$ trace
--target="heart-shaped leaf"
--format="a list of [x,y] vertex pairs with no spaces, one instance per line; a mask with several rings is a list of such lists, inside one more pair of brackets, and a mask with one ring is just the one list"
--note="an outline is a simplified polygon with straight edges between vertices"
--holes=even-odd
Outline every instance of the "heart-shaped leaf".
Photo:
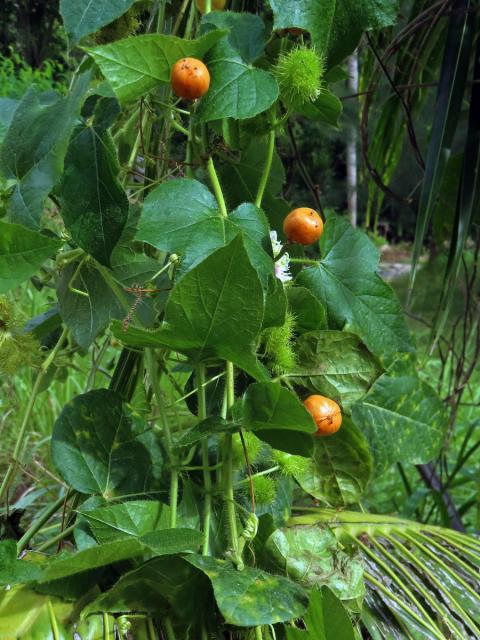
[[77,396],[64,407],[54,426],[52,438],[52,458],[55,466],[67,483],[74,489],[82,493],[100,494],[108,499],[118,495],[131,494],[138,494],[148,491],[158,474],[162,459],[161,452],[146,424],[131,413],[118,394],[109,390],[99,389]]
[[207,122],[224,118],[245,119],[250,118],[268,109],[278,97],[278,86],[276,80],[269,72],[253,67],[252,63],[261,53],[265,45],[264,28],[262,20],[257,16],[246,13],[223,12],[206,15],[201,23],[204,29],[215,29],[211,33],[215,33],[218,27],[229,27],[230,34],[221,39],[211,50],[205,59],[212,78],[209,90],[198,105],[196,116],[200,121]]
[[102,46],[87,48],[87,52],[93,57],[121,103],[131,101],[143,96],[161,83],[169,83],[171,68],[179,59],[188,56],[202,58],[211,47],[225,35],[225,31],[218,30],[208,33],[196,40],[188,40],[169,35],[159,34],[147,34],[124,39]]

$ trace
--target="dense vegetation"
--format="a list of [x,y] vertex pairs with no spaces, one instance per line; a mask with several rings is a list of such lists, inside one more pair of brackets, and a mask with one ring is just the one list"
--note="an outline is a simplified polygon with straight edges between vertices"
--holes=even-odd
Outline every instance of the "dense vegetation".
[[480,638],[479,564],[480,292],[479,284],[480,36],[478,7],[468,0],[409,1],[217,0],[68,0],[41,2],[6,0],[0,9],[0,550],[0,640],[84,638],[323,640]]

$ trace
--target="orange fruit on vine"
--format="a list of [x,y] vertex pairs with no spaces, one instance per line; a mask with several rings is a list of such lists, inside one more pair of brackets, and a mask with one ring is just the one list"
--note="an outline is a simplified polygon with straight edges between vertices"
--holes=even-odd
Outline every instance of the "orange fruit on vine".
[[319,214],[313,209],[306,207],[302,207],[292,210],[286,217],[283,224],[283,230],[289,241],[305,245],[310,245],[317,241],[320,237],[323,231],[323,221]]
[[189,100],[194,100],[202,96],[208,91],[210,84],[210,75],[207,67],[202,61],[195,58],[186,57],[179,60],[173,65],[171,72],[171,84],[173,92],[179,97]]
[[[213,11],[217,11],[222,10],[224,9],[226,4],[226,0],[212,0],[211,9]],[[205,14],[206,4],[206,0],[196,0],[196,5],[201,14]]]
[[334,434],[338,431],[342,423],[342,417],[341,410],[338,404],[333,400],[324,396],[318,395],[311,395],[303,402],[306,408],[312,416],[317,427],[317,431],[316,436],[325,436]]

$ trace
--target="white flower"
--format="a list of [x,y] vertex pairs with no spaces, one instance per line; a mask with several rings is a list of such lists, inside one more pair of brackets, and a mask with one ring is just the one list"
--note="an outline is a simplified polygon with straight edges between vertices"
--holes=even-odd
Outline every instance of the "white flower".
[[[278,279],[283,283],[293,280],[289,270],[289,257],[288,253],[284,253],[279,259],[275,261],[275,274]],[[275,259],[282,251],[283,247],[282,243],[278,240],[276,231],[270,231],[270,238],[272,243],[273,255]]]

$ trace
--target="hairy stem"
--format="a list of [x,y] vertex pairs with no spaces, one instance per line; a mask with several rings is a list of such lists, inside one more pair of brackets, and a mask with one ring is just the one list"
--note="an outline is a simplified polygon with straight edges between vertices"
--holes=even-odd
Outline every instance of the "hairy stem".
[[212,157],[209,155],[207,162],[207,169],[217,202],[219,206],[220,212],[222,216],[227,217],[227,209],[224,197],[218,177],[215,168]]

